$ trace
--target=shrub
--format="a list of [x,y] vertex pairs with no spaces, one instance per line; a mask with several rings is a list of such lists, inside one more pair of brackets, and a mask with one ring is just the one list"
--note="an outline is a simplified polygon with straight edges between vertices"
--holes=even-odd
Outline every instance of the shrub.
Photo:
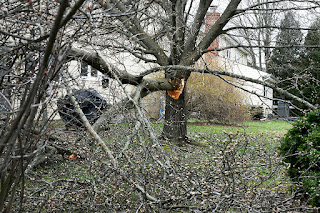
[[192,73],[188,80],[186,98],[186,102],[187,108],[189,112],[197,112],[200,118],[209,121],[213,120],[225,123],[244,121],[249,119],[249,110],[247,106],[244,102],[245,98],[243,94],[238,89],[231,85],[225,82],[219,78],[210,74]]
[[308,114],[304,117],[300,118],[287,133],[282,142],[280,148],[280,153],[284,158],[284,162],[290,163],[288,171],[290,178],[294,181],[302,184],[302,190],[309,198],[309,204],[316,206],[320,206],[320,159],[320,110],[317,110]]

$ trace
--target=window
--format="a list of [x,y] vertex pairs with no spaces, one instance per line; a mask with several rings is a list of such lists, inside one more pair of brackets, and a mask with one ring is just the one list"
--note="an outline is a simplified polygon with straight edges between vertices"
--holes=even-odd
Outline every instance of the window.
[[92,67],[91,68],[91,76],[93,77],[97,77],[98,71],[98,70]]
[[88,70],[88,65],[84,63],[81,63],[81,71],[80,76],[85,77],[87,77],[89,73]]
[[109,78],[105,76],[104,76],[102,80],[102,87],[104,88],[108,88],[109,86]]
[[232,50],[228,49],[226,51],[226,57],[229,58],[231,57],[231,51]]
[[81,62],[80,65],[80,76],[84,78],[97,78],[98,76],[98,70],[83,62]]
[[268,97],[269,93],[269,88],[266,86],[264,86],[264,97]]

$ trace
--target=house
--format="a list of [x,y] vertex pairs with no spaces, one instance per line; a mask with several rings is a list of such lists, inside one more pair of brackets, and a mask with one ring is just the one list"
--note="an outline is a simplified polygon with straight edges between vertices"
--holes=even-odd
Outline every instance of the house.
[[[221,35],[210,45],[209,49],[216,49],[222,51],[214,51],[206,53],[203,58],[207,67],[229,72],[253,79],[264,81],[271,79],[271,75],[261,70],[249,66],[250,55],[247,49],[242,47],[237,47],[241,45],[235,38],[228,35]],[[234,79],[232,82],[234,84],[245,91],[246,100],[244,100],[249,106],[262,108],[264,116],[267,116],[268,114],[272,114],[273,102],[272,100],[273,96],[273,92],[272,88],[259,84],[253,83],[247,81]],[[205,27],[204,32],[207,32],[218,19],[221,15],[216,11],[216,7],[210,7],[207,14],[205,18]]]

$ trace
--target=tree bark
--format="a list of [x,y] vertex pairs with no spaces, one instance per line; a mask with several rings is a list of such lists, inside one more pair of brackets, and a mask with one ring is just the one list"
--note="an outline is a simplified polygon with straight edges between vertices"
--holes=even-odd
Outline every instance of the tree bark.
[[185,102],[185,88],[177,101],[176,100],[172,98],[166,93],[165,119],[165,122],[163,130],[164,136],[171,141],[177,144],[178,145],[184,145],[188,138],[187,137],[187,120]]

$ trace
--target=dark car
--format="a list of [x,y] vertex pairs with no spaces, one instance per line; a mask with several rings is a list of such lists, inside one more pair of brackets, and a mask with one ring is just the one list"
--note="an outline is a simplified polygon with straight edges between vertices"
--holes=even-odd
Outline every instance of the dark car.
[[[73,95],[79,104],[83,112],[88,120],[92,124],[97,120],[102,113],[102,110],[107,108],[109,106],[102,96],[96,91],[92,89],[87,90],[83,89],[79,90],[74,90]],[[67,129],[71,127],[71,126],[75,126],[82,127],[83,125],[79,115],[76,111],[74,106],[71,102],[69,95],[64,96],[66,97],[60,99],[57,101],[58,111],[60,116],[64,122]]]

